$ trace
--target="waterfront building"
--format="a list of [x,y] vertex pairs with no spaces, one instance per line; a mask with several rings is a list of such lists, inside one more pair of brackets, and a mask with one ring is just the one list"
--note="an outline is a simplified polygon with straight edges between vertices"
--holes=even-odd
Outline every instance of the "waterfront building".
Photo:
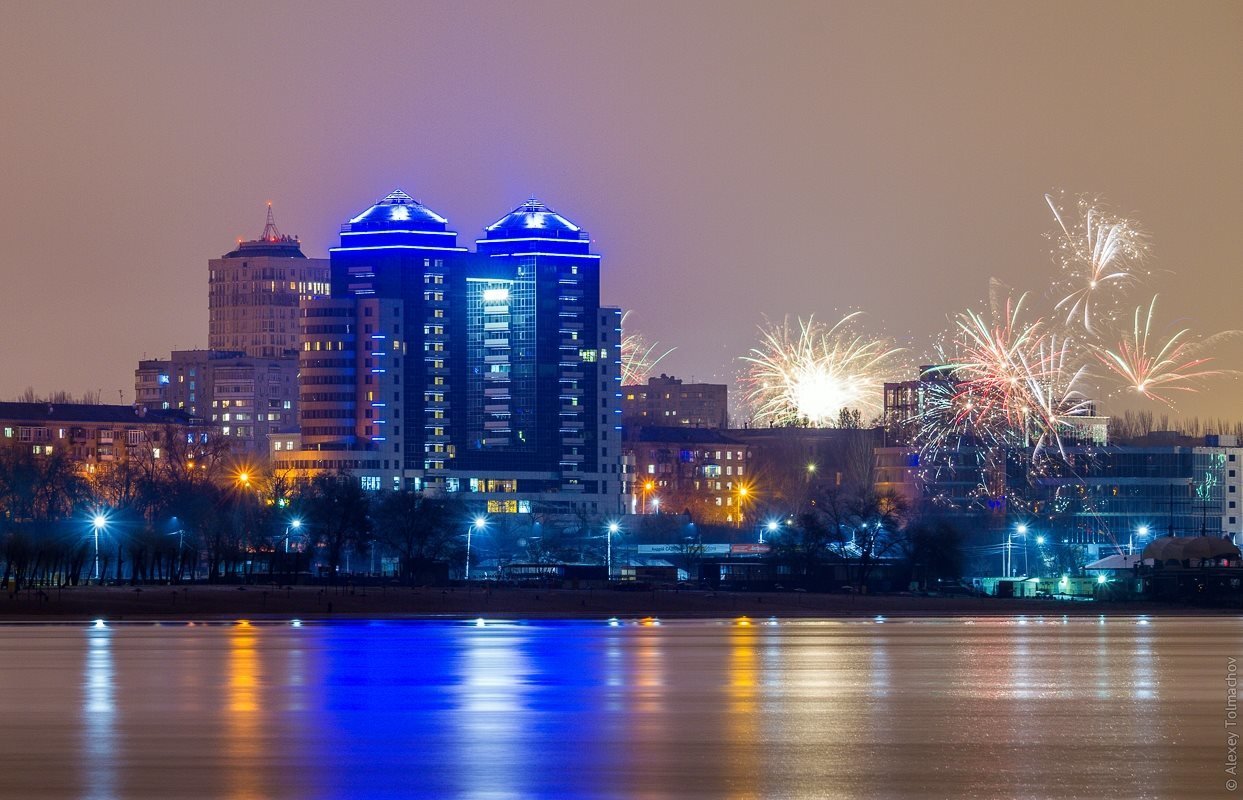
[[436,494],[456,494],[487,513],[531,513],[543,505],[589,513],[620,513],[623,480],[620,432],[620,311],[599,305],[599,254],[592,253],[587,233],[534,198],[487,227],[474,253],[459,245],[447,219],[398,189],[343,225],[340,245],[330,251],[330,298],[304,302],[301,312],[301,435],[272,435],[271,454],[277,468],[297,480],[336,470],[349,470],[369,489],[408,487]]

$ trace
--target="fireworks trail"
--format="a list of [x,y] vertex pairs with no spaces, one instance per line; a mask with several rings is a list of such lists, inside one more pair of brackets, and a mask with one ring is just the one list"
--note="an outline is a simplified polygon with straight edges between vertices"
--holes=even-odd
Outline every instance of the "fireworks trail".
[[1115,349],[1093,345],[1092,350],[1107,369],[1131,391],[1173,407],[1173,400],[1166,394],[1173,391],[1194,392],[1198,390],[1197,384],[1208,378],[1238,373],[1233,370],[1209,370],[1200,368],[1212,359],[1198,354],[1219,343],[1239,335],[1241,331],[1225,331],[1198,341],[1187,340],[1189,329],[1181,329],[1163,341],[1151,333],[1157,297],[1154,297],[1145,312],[1144,306],[1136,307],[1132,332],[1123,335]]
[[1077,219],[1071,221],[1052,196],[1046,194],[1045,198],[1058,224],[1060,235],[1055,235],[1056,243],[1054,254],[1063,272],[1063,288],[1066,293],[1055,305],[1054,310],[1065,314],[1066,325],[1081,323],[1085,332],[1094,333],[1094,320],[1101,315],[1114,319],[1118,313],[1119,293],[1138,281],[1138,271],[1148,252],[1147,237],[1133,222],[1104,211],[1090,199],[1081,196],[1076,203]]
[[836,421],[843,410],[850,409],[875,413],[881,410],[880,398],[883,381],[897,371],[899,348],[893,348],[886,340],[868,339],[854,331],[858,311],[844,317],[832,326],[816,322],[813,316],[792,329],[787,318],[782,324],[762,327],[760,345],[743,358],[749,365],[745,381],[756,424],[796,424],[805,421],[815,426],[826,426]]
[[[659,354],[659,342],[649,344],[641,333],[624,331],[621,350],[621,361],[622,385],[632,385],[646,383],[656,365],[676,349],[675,346]],[[628,310],[622,315],[622,326],[625,331],[627,318],[632,312]]]

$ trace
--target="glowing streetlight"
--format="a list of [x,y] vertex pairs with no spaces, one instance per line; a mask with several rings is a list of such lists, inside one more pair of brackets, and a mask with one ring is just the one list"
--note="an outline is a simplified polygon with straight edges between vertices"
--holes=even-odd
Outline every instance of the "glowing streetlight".
[[1012,563],[1012,539],[1015,534],[1022,537],[1024,541],[1024,562],[1025,576],[1028,572],[1027,551],[1027,540],[1028,526],[1024,523],[1018,523],[1014,531],[1008,531],[1003,556],[1004,565],[1003,563],[1005,577],[1012,577],[1013,568]]
[[744,524],[745,518],[745,505],[750,494],[749,487],[744,484],[740,484],[737,490],[738,510],[738,526],[740,527]]
[[611,551],[612,537],[620,531],[620,526],[618,522],[614,521],[610,521],[607,525],[606,542],[606,567],[608,580],[612,580]]
[[101,512],[97,512],[93,516],[91,521],[93,530],[94,544],[94,560],[93,577],[98,583],[100,579],[99,558],[99,538],[101,530],[106,528],[108,521],[107,516]]
[[761,528],[759,542],[764,544],[764,535],[765,531],[771,534],[776,532],[779,528],[779,523],[775,520],[770,520]]
[[486,528],[487,522],[486,516],[476,516],[467,530],[465,568],[465,580],[470,581],[470,564],[471,538],[472,532],[476,529],[482,530]]
[[[1137,536],[1141,539],[1148,538],[1150,531],[1149,525],[1139,525],[1135,532],[1135,536]],[[1134,543],[1134,537],[1132,537],[1128,547],[1129,554],[1133,555],[1135,546]]]
[[302,520],[298,518],[293,518],[287,523],[285,534],[284,551],[287,555],[289,551],[290,530],[297,531],[302,527]]

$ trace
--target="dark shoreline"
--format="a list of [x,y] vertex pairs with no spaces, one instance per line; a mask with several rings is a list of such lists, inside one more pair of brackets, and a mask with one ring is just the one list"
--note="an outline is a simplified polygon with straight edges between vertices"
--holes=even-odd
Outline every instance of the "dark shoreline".
[[715,592],[691,589],[634,591],[610,589],[581,590],[496,587],[410,588],[406,587],[333,587],[195,586],[183,587],[77,587],[23,591],[0,596],[0,623],[15,622],[109,620],[177,620],[404,619],[437,618],[555,619],[662,618],[666,619],[791,618],[1042,616],[1241,616],[1239,609],[1207,608],[1149,602],[1112,602],[894,595],[855,595],[776,592]]

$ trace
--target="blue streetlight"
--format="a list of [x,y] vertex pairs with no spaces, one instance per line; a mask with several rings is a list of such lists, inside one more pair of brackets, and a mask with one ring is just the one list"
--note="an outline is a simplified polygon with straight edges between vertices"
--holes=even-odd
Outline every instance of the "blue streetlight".
[[471,538],[472,532],[476,529],[482,530],[486,528],[487,522],[486,516],[476,516],[467,530],[465,565],[465,580],[470,581],[470,564]]
[[606,549],[606,567],[608,580],[612,580],[613,575],[611,561],[611,544],[613,536],[620,531],[620,526],[618,522],[614,521],[610,521],[607,525],[607,529],[606,538],[607,542]]
[[93,577],[98,583],[100,579],[99,558],[99,538],[101,530],[105,529],[108,523],[108,517],[102,512],[96,512],[92,518],[92,523],[94,542],[94,562]]
[[1027,558],[1026,537],[1028,530],[1028,526],[1024,523],[1019,523],[1016,527],[1015,531],[1007,532],[1006,544],[1004,554],[1004,569],[1005,577],[1012,577],[1012,538],[1014,534],[1021,536],[1024,540],[1025,574],[1027,573]]
[[764,543],[764,534],[766,530],[770,534],[778,532],[779,526],[779,522],[775,520],[770,520],[760,529],[759,543]]
[[285,537],[284,550],[286,554],[289,552],[289,548],[290,530],[299,531],[302,525],[302,520],[298,518],[293,518],[287,525],[285,533]]

